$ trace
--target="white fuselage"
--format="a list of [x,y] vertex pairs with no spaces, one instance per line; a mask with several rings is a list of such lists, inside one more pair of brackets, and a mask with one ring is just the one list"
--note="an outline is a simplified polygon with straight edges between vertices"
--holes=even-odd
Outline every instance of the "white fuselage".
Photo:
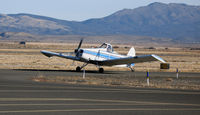
[[[115,59],[129,57],[131,56],[121,55],[119,54],[113,51],[113,52],[106,51],[108,50],[105,48],[89,48],[87,49],[83,49],[82,48],[83,52],[81,56],[82,59],[86,61],[93,60],[101,61],[106,60]],[[117,67],[127,67],[127,65],[117,65]]]
[[107,49],[103,48],[92,48],[88,49],[83,49],[83,53],[81,57],[82,58],[83,58],[89,61],[90,60],[96,60],[101,61],[105,60],[114,59],[128,57],[128,56],[118,54],[115,52],[109,52],[105,50]]

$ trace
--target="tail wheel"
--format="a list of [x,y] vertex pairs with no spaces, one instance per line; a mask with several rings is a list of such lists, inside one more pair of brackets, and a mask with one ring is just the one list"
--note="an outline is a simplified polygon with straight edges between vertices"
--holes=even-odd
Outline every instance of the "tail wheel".
[[103,73],[104,71],[104,69],[103,68],[99,68],[99,73]]
[[76,71],[79,72],[81,71],[81,69],[78,65],[78,67],[76,67]]

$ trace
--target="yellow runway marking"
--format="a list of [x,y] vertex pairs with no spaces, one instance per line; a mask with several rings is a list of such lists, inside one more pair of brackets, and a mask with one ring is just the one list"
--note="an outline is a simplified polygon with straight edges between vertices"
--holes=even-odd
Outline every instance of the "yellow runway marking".
[[0,111],[0,113],[29,113],[44,112],[82,112],[80,111],[84,112],[99,111],[200,111],[200,108],[198,109],[181,108],[171,109],[171,108],[169,109],[165,108],[167,109],[154,108],[150,109],[152,108],[127,108],[125,109],[74,109],[58,110],[23,110],[7,111]]

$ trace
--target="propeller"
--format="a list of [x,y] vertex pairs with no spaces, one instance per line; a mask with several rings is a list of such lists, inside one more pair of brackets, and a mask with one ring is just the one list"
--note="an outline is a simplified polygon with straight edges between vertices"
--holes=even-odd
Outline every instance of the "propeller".
[[75,51],[74,51],[77,57],[78,57],[79,52],[82,52],[82,50],[79,50],[82,44],[83,40],[83,37],[80,41],[78,46],[76,50],[75,48]]
[[83,41],[83,37],[80,41],[80,42],[77,49],[80,49],[81,46]]

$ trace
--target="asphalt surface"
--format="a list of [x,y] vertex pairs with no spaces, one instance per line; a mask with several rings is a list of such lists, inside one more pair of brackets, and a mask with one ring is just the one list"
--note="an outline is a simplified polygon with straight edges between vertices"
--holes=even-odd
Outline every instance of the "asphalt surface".
[[[139,88],[113,87],[109,87],[73,85],[62,84],[48,83],[39,83],[31,81],[31,77],[32,78],[41,74],[47,76],[53,76],[60,75],[64,76],[79,75],[83,74],[72,71],[66,71],[62,70],[58,71],[48,70],[0,70],[0,114],[5,115],[36,115],[45,115],[43,114],[52,115],[108,115],[131,115],[135,114],[142,115],[146,114],[151,115],[175,115],[179,114],[184,115],[200,115],[200,91],[193,91],[173,90],[161,89]],[[105,74],[101,74],[91,71],[90,71],[85,74],[89,75],[104,76],[129,75],[133,74],[130,72],[106,72]],[[182,73],[182,76],[186,76],[189,74],[194,77],[200,76],[198,73]],[[150,74],[167,76],[174,73],[155,73]],[[145,73],[139,72],[136,75],[141,76],[145,75]]]

